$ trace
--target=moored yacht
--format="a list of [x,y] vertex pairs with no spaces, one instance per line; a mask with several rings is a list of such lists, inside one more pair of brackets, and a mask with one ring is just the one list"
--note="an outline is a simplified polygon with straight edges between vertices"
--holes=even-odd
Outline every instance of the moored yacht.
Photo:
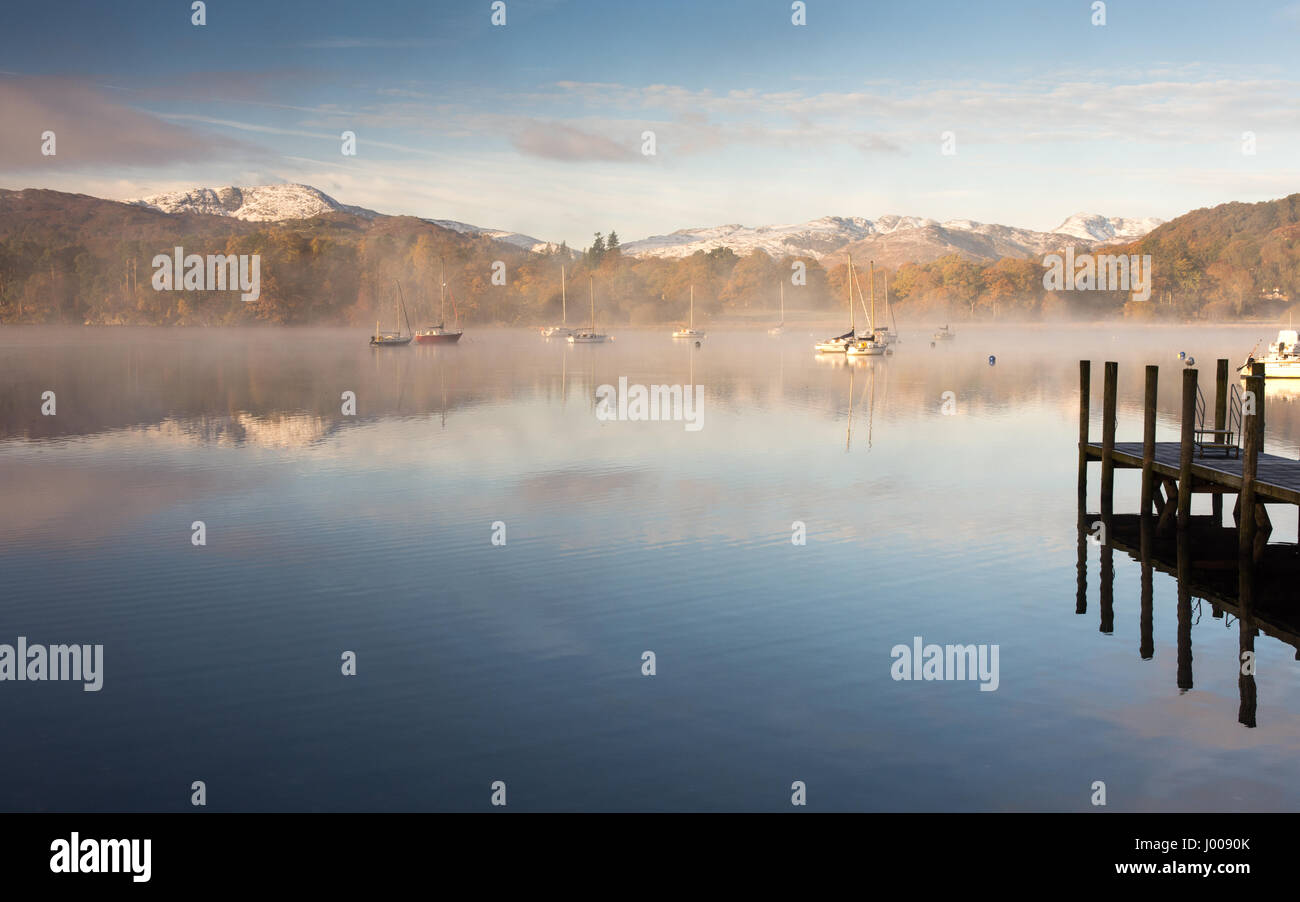
[[567,299],[565,285],[565,270],[562,265],[561,278],[562,276],[562,324],[544,328],[541,333],[543,337],[549,338],[556,337],[565,337],[572,334],[575,330],[567,326]]
[[591,325],[589,329],[580,330],[572,332],[567,336],[567,341],[574,344],[583,343],[602,343],[606,341],[607,336],[596,331],[595,322],[594,281],[589,275],[589,288],[591,295]]
[[690,316],[689,327],[677,330],[672,333],[672,338],[677,339],[701,339],[705,337],[705,332],[694,329],[694,291],[692,285],[690,291]]

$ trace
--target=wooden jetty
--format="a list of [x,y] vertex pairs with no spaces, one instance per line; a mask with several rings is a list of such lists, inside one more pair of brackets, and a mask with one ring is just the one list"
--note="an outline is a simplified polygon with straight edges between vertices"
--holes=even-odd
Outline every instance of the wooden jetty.
[[[1101,632],[1114,631],[1114,548],[1127,552],[1142,563],[1139,654],[1145,659],[1153,655],[1152,572],[1157,569],[1175,575],[1178,585],[1177,683],[1181,692],[1192,688],[1192,653],[1193,595],[1209,602],[1216,620],[1230,614],[1239,619],[1239,647],[1243,663],[1260,632],[1293,646],[1300,661],[1300,608],[1295,603],[1300,577],[1300,545],[1268,544],[1272,527],[1265,504],[1300,504],[1300,461],[1264,453],[1264,377],[1262,365],[1255,363],[1242,395],[1229,381],[1229,360],[1217,360],[1213,420],[1199,390],[1197,369],[1183,368],[1180,439],[1176,442],[1156,442],[1158,366],[1146,366],[1143,441],[1116,442],[1118,363],[1105,362],[1101,442],[1093,442],[1089,434],[1091,362],[1080,360],[1080,404],[1078,462],[1078,577],[1076,613],[1087,613],[1087,546],[1092,538],[1101,543]],[[1115,515],[1113,505],[1115,468],[1141,469],[1142,475],[1138,514]],[[1257,725],[1255,673],[1242,667],[1238,680],[1240,692],[1239,722],[1250,727]],[[1086,511],[1088,463],[1101,463],[1100,516]],[[1197,493],[1212,494],[1212,514],[1192,516],[1191,499]],[[1223,495],[1236,494],[1232,526],[1223,526]]]
[[1237,393],[1229,391],[1229,362],[1224,358],[1218,362],[1213,426],[1204,410],[1198,418],[1198,370],[1190,368],[1182,370],[1182,422],[1179,442],[1155,442],[1158,366],[1146,367],[1143,440],[1139,442],[1116,442],[1116,407],[1118,363],[1105,363],[1101,442],[1089,438],[1091,361],[1080,361],[1079,499],[1082,506],[1087,486],[1087,463],[1101,462],[1101,516],[1113,514],[1113,473],[1117,467],[1143,470],[1139,513],[1157,516],[1156,530],[1161,534],[1174,526],[1184,530],[1189,523],[1192,494],[1214,494],[1213,511],[1221,515],[1223,494],[1237,495],[1233,519],[1250,540],[1256,559],[1263,553],[1256,540],[1266,541],[1272,527],[1264,503],[1300,505],[1300,461],[1263,452],[1264,400],[1262,367],[1257,363],[1238,412],[1233,402]]

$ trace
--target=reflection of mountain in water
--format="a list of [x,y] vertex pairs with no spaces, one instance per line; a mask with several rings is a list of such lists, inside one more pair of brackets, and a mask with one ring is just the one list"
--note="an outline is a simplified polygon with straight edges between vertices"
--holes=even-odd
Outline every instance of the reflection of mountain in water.
[[230,416],[204,416],[181,418],[169,418],[154,426],[137,427],[133,430],[149,436],[156,436],[175,443],[188,442],[229,446],[252,446],[283,449],[299,448],[316,443],[339,430],[343,421],[338,419],[330,421],[318,416],[303,414],[274,414],[266,416],[240,413]]

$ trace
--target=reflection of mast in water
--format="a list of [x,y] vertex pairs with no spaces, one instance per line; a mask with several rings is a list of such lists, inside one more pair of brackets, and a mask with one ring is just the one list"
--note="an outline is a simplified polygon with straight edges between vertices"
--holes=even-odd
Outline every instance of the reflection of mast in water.
[[869,383],[870,387],[869,420],[868,425],[868,449],[870,450],[872,446],[872,437],[874,414],[874,394],[875,372],[875,367],[872,366]]
[[854,373],[854,367],[850,367],[850,377],[848,393],[849,406],[848,411],[848,418],[846,434],[846,452],[850,450],[851,446],[851,434],[853,415],[853,401],[854,395],[853,391]]
[[447,397],[445,381],[445,362],[443,355],[439,355],[439,370],[442,399],[441,424],[444,429],[446,425],[447,401]]
[[[863,390],[864,394],[869,394],[868,441],[868,450],[872,448],[872,441],[874,414],[874,396],[875,366],[871,365],[868,387]],[[853,388],[856,366],[849,364],[850,373],[849,392],[849,402],[848,421],[846,439],[846,451],[851,449],[851,435],[854,405],[854,393]]]

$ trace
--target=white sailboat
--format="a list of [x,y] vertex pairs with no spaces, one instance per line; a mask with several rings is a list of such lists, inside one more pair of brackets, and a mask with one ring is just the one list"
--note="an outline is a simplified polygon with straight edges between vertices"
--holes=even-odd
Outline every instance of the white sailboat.
[[848,262],[848,269],[850,277],[846,279],[848,290],[848,301],[851,323],[850,330],[842,335],[824,340],[815,345],[815,349],[820,353],[844,353],[848,344],[857,339],[856,330],[854,308],[852,301],[852,265],[850,256]]
[[687,328],[677,330],[672,333],[672,338],[677,339],[701,339],[706,336],[704,332],[694,328],[694,292],[692,283],[690,291],[690,322]]
[[780,291],[780,320],[776,326],[768,330],[768,335],[779,335],[783,334],[785,330],[784,321],[784,279],[779,283]]
[[[871,305],[869,317],[869,328],[867,336],[858,338],[848,343],[844,351],[848,357],[864,357],[883,356],[886,351],[886,345],[875,328],[874,285],[874,262],[871,261],[869,278]],[[856,276],[850,262],[850,274],[852,282],[856,283]],[[861,300],[860,284],[857,289]]]
[[547,338],[568,336],[574,331],[567,326],[567,299],[565,285],[565,270],[562,265],[562,324],[547,327],[542,330],[542,335]]
[[594,280],[589,275],[589,287],[591,298],[591,324],[589,329],[572,332],[567,336],[567,341],[574,344],[581,343],[602,343],[607,340],[607,335],[596,332],[595,323]]
[[888,284],[888,275],[886,271],[884,280],[885,296],[884,326],[877,332],[886,345],[890,346],[901,343],[889,301]]

